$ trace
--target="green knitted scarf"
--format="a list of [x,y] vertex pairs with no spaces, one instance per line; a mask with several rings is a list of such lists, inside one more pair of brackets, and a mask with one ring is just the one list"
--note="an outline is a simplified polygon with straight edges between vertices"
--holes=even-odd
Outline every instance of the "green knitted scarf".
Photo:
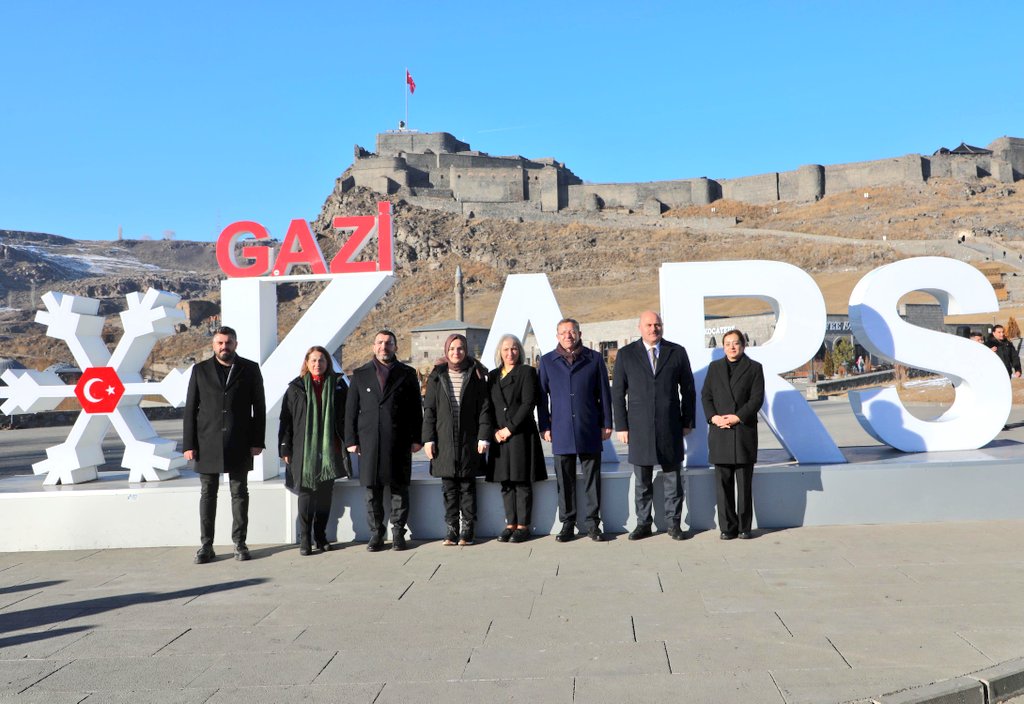
[[316,489],[319,484],[326,481],[332,481],[336,478],[335,455],[333,449],[335,417],[335,391],[334,377],[329,375],[324,378],[321,395],[322,422],[314,392],[311,373],[303,377],[305,393],[307,401],[302,465],[301,486],[308,489]]

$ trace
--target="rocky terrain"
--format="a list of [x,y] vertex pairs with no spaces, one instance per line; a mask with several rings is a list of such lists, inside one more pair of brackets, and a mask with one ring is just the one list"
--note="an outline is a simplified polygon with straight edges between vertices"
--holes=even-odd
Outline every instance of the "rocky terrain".
[[[559,223],[476,218],[416,207],[396,196],[386,197],[393,203],[396,268],[399,281],[346,344],[346,368],[363,362],[368,355],[368,335],[383,325],[394,328],[406,350],[411,327],[454,317],[452,289],[457,264],[465,273],[467,320],[488,325],[507,274],[542,272],[548,274],[564,312],[585,321],[629,317],[658,303],[658,268],[662,262],[737,259],[777,259],[800,266],[817,278],[832,312],[843,312],[852,285],[868,270],[903,257],[925,254],[952,256],[980,265],[993,281],[1006,283],[1005,315],[1019,314],[1024,292],[1018,290],[1017,273],[1024,285],[1024,195],[1011,186],[984,179],[971,185],[934,178],[924,185],[837,194],[814,203],[761,206],[717,201],[712,205],[669,211],[660,220],[617,218],[613,222],[585,214],[566,213]],[[212,243],[180,241],[77,241],[53,235],[0,230],[0,357],[14,357],[32,369],[71,359],[63,344],[45,337],[42,326],[32,323],[41,293],[52,290],[100,298],[102,312],[109,315],[105,332],[109,344],[117,343],[125,293],[153,286],[174,292],[193,303],[193,319],[181,333],[159,344],[150,361],[156,372],[207,355],[210,328],[218,311],[220,276]],[[372,214],[382,196],[362,188],[343,193],[336,187],[312,224],[327,258],[332,257],[346,237],[329,227],[334,215]],[[281,285],[280,321],[285,331],[309,304],[319,283]],[[739,313],[764,309],[760,302],[740,299],[711,307],[712,312]],[[693,229],[682,224],[710,215],[735,217],[736,224]]]

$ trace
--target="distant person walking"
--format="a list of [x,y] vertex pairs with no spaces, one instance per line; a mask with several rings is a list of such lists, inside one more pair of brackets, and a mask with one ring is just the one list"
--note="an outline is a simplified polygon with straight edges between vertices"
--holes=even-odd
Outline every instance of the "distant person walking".
[[629,540],[639,540],[653,535],[653,465],[660,465],[664,489],[665,514],[668,534],[673,540],[684,540],[686,535],[681,526],[684,491],[682,464],[684,457],[684,437],[694,429],[696,400],[693,375],[685,347],[663,339],[663,323],[659,313],[647,310],[640,315],[638,328],[642,338],[618,350],[614,370],[613,393],[615,408],[615,424],[619,440],[628,446],[628,458],[634,470],[636,526],[629,536]]
[[548,478],[540,437],[534,415],[540,395],[537,372],[530,366],[524,364],[523,348],[518,338],[513,335],[505,335],[500,339],[495,357],[496,368],[488,373],[487,380],[493,417],[494,439],[489,448],[487,481],[500,482],[507,527],[498,536],[498,542],[523,542],[529,539],[532,513],[533,482]]
[[447,530],[443,545],[473,545],[475,538],[476,506],[476,478],[484,473],[486,454],[491,436],[491,409],[485,368],[468,354],[467,340],[463,335],[451,334],[444,345],[445,355],[428,376],[424,401],[422,437],[432,476],[441,478]]
[[348,387],[343,378],[334,371],[330,353],[322,346],[313,346],[306,352],[299,375],[288,384],[282,404],[279,429],[279,455],[286,464],[285,486],[298,496],[299,532],[299,554],[305,556],[311,555],[313,545],[323,553],[332,549],[327,530],[336,478],[351,476],[350,458],[344,447],[344,420]]
[[422,409],[418,378],[415,370],[396,360],[397,340],[393,332],[381,329],[375,336],[373,342],[373,359],[353,372],[345,412],[345,437],[349,452],[359,456],[359,477],[361,485],[366,487],[367,517],[371,535],[366,549],[371,552],[383,550],[385,545],[385,520],[383,497],[386,488],[391,494],[392,549],[398,551],[407,549],[405,534],[409,513],[409,487],[411,480],[412,454],[421,449]]
[[214,357],[194,365],[189,382],[183,420],[183,452],[186,459],[193,462],[201,482],[200,513],[201,545],[194,558],[196,564],[209,563],[215,556],[213,545],[218,491],[222,474],[228,474],[232,504],[232,538],[235,558],[243,562],[251,557],[246,544],[249,496],[247,488],[247,473],[253,469],[253,458],[262,453],[265,446],[266,409],[263,380],[258,363],[237,356],[237,335],[234,329],[224,326],[215,330],[212,342]]
[[[753,469],[757,459],[757,417],[764,400],[764,379],[762,366],[745,355],[745,338],[739,330],[730,330],[723,338],[725,357],[714,361],[709,365],[701,396],[704,413],[709,425],[708,439],[709,461],[715,466],[716,488],[720,534],[721,539],[750,539],[753,514],[752,491]],[[739,491],[737,511],[736,486]]]
[[601,355],[582,345],[579,323],[567,317],[558,323],[556,331],[558,345],[555,350],[542,356],[539,371],[541,397],[538,406],[538,424],[544,440],[551,443],[558,485],[559,515],[562,527],[555,540],[562,542],[574,540],[577,518],[577,460],[581,462],[584,485],[583,508],[585,533],[594,541],[603,541],[600,525],[601,471],[601,456],[604,441],[610,437],[612,430],[612,408],[607,369]]

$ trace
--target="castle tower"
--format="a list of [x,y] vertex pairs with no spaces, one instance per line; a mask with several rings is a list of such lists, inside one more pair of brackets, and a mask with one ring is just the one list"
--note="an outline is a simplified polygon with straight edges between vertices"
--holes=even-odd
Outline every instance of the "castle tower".
[[454,288],[456,309],[455,319],[460,322],[464,322],[464,294],[463,275],[460,264],[456,271],[456,283]]

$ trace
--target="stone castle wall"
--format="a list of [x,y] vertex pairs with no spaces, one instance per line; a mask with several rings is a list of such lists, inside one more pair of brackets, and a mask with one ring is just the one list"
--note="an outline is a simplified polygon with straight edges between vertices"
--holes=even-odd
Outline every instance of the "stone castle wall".
[[901,157],[834,165],[804,165],[793,171],[769,173],[731,179],[698,178],[640,183],[585,184],[562,164],[552,159],[531,160],[518,156],[493,156],[471,150],[469,145],[444,132],[428,133],[400,131],[378,134],[375,155],[356,146],[354,163],[340,178],[342,191],[359,185],[386,194],[401,193],[420,205],[449,211],[506,217],[537,218],[538,213],[624,211],[659,218],[666,209],[706,205],[720,199],[763,205],[782,201],[811,202],[832,194],[875,187],[920,184],[931,178],[952,178],[965,182],[989,176],[1008,183],[1024,179],[1024,139],[1003,136],[989,145],[990,154],[962,154],[938,153],[931,156],[912,154]]

